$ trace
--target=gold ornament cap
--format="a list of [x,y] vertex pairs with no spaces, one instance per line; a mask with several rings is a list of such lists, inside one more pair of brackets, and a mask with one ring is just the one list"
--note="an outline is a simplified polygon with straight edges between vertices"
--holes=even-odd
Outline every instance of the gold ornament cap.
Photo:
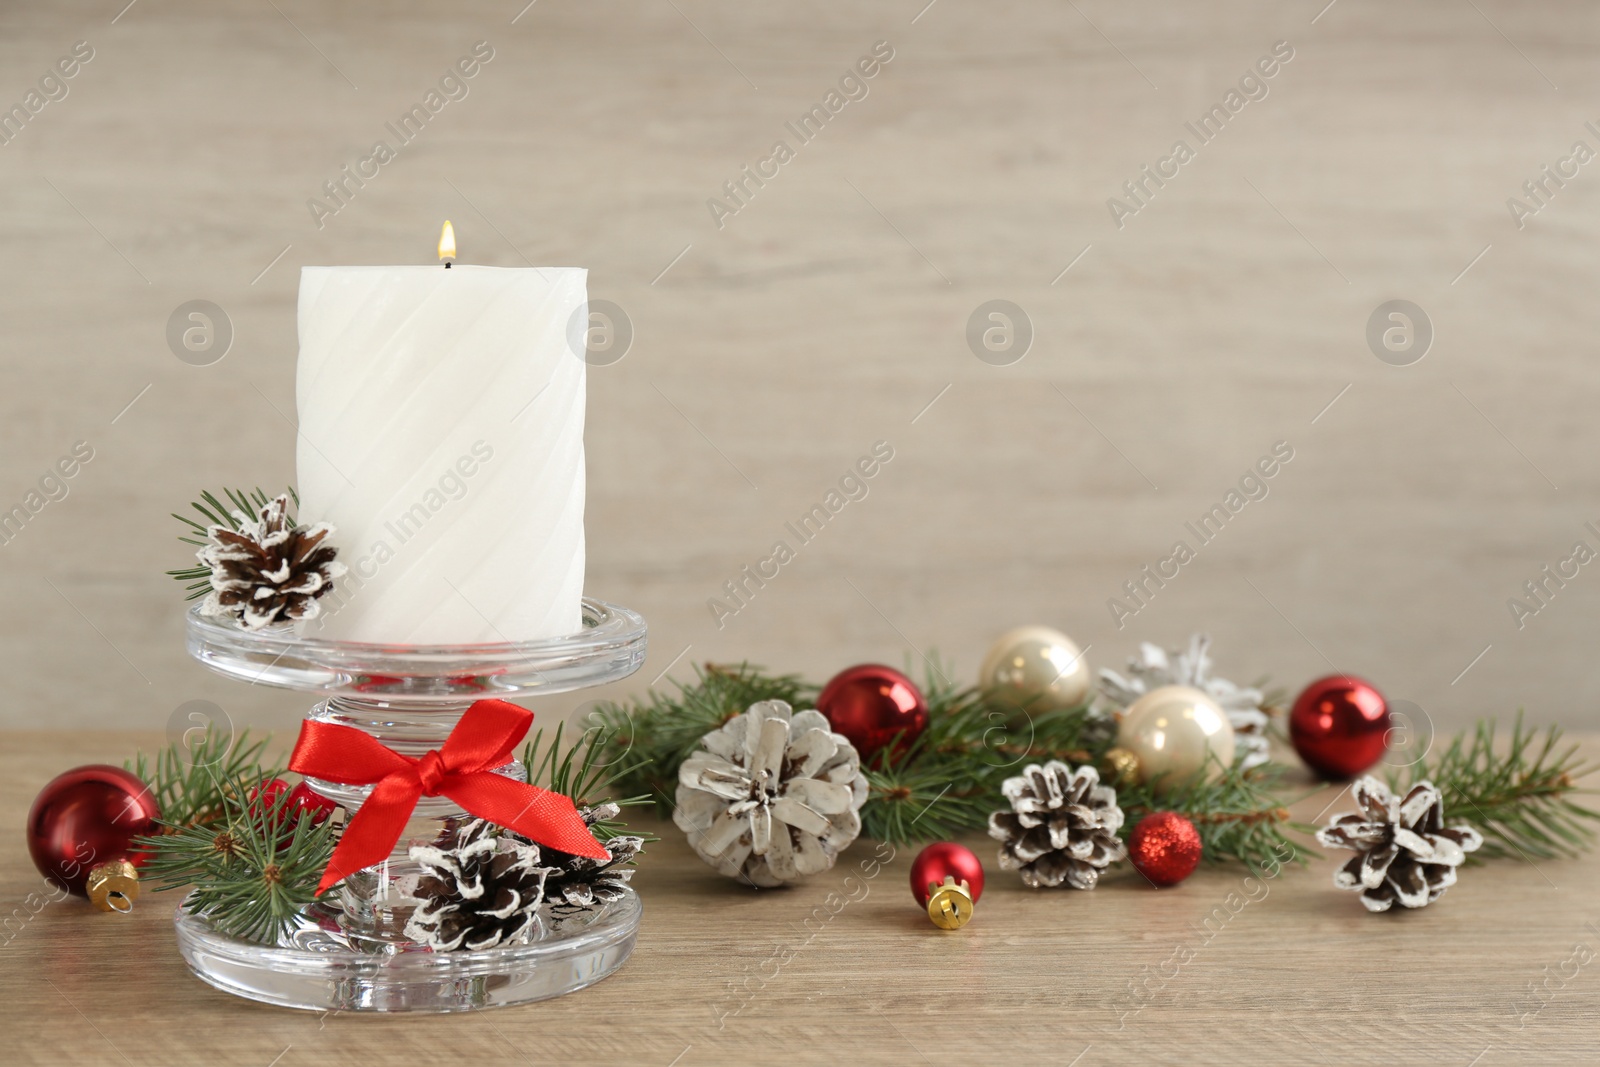
[[97,865],[89,873],[85,887],[90,902],[101,911],[125,913],[131,910],[139,894],[139,877],[137,871],[128,860],[117,860]]
[[1130,750],[1120,747],[1113,747],[1105,752],[1101,761],[1101,769],[1112,786],[1117,787],[1138,785],[1142,778],[1142,767],[1138,756]]
[[943,884],[930,882],[928,888],[929,899],[927,909],[930,920],[939,928],[948,930],[959,929],[968,923],[974,914],[975,905],[968,882],[964,879],[957,883],[953,876],[946,876]]

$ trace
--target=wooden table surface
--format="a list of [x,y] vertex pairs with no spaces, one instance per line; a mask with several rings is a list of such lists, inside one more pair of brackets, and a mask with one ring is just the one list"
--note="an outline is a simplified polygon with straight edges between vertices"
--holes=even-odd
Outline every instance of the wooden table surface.
[[[1093,892],[1032,892],[994,865],[987,839],[968,841],[984,856],[990,880],[973,923],[958,933],[936,931],[912,902],[907,882],[911,852],[903,850],[871,878],[860,869],[885,846],[860,841],[832,871],[792,890],[756,893],[711,874],[670,825],[652,825],[658,834],[635,879],[646,909],[635,954],[617,974],[585,992],[540,1004],[445,1016],[322,1014],[270,1008],[217,992],[186,972],[170,926],[176,894],[146,896],[126,918],[95,912],[77,899],[50,905],[0,941],[0,1062],[31,1064],[233,1065],[287,1067],[316,1063],[619,1063],[685,1067],[723,1063],[980,1064],[1247,1063],[1592,1064],[1600,1060],[1600,858],[1532,864],[1512,859],[1469,869],[1439,903],[1413,914],[1374,916],[1330,884],[1332,857],[1260,882],[1237,869],[1204,869],[1178,888],[1153,891],[1124,865]],[[6,734],[0,744],[0,822],[13,829],[0,840],[0,901],[8,915],[41,886],[18,831],[37,788],[69,765],[120,760],[151,736],[103,734]],[[1337,797],[1330,787],[1297,803],[1296,814],[1309,819]]]

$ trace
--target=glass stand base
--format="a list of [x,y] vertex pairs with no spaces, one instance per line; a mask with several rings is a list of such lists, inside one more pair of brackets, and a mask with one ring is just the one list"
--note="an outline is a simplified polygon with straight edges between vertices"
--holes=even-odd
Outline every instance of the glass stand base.
[[559,996],[598,982],[620,968],[632,951],[643,907],[632,890],[614,904],[592,910],[542,915],[536,935],[524,943],[478,951],[434,952],[414,945],[380,948],[352,940],[343,930],[338,908],[319,905],[305,914],[299,928],[280,945],[270,946],[240,940],[218,933],[205,918],[180,905],[174,920],[180,951],[189,967],[199,978],[225,992],[277,1006],[324,1011],[403,1012],[451,1012],[523,1003]]

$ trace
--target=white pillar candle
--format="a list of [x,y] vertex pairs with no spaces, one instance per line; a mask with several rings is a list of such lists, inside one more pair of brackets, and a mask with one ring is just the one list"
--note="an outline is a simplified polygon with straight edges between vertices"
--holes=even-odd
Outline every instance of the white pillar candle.
[[309,635],[340,640],[414,645],[498,643],[560,636],[579,630],[585,558],[583,525],[585,364],[570,335],[587,327],[586,270],[578,268],[501,268],[460,266],[303,267],[299,297],[298,446],[299,521],[329,523],[347,573],[323,601],[323,616],[302,625]]

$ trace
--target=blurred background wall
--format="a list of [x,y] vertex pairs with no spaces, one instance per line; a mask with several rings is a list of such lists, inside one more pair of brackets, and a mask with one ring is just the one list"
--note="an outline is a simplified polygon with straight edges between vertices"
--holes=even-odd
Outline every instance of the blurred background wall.
[[[957,0],[758,4],[681,0],[349,4],[113,2],[6,5],[0,15],[0,105],[17,105],[0,148],[0,506],[22,505],[64,456],[75,470],[0,548],[0,726],[157,729],[188,699],[214,699],[238,722],[292,729],[305,699],[214,679],[184,655],[180,590],[162,572],[190,561],[171,513],[208,486],[285,484],[293,478],[296,287],[301,264],[430,262],[440,221],[454,219],[464,262],[589,266],[591,296],[622,309],[634,335],[624,357],[589,372],[589,592],[640,609],[652,625],[651,661],[620,693],[708,660],[747,660],[822,677],[852,662],[941,654],[967,679],[995,633],[1025,621],[1056,624],[1113,667],[1145,640],[1175,645],[1206,629],[1224,675],[1297,687],[1336,668],[1361,673],[1446,726],[1524,706],[1537,717],[1594,727],[1600,572],[1574,546],[1600,551],[1593,282],[1600,209],[1600,149],[1600,9],[1580,3],[1442,2],[964,3]],[[784,532],[880,441],[893,455],[807,544]],[[168,342],[169,319],[195,299],[221,308],[227,355]],[[724,612],[709,602],[784,539],[796,551],[775,577]],[[442,102],[407,142],[388,129],[433,91]],[[383,140],[395,153],[359,186],[346,180]],[[1207,544],[1187,528],[1217,504],[1229,517]],[[476,74],[444,82],[459,59],[477,57]]]

